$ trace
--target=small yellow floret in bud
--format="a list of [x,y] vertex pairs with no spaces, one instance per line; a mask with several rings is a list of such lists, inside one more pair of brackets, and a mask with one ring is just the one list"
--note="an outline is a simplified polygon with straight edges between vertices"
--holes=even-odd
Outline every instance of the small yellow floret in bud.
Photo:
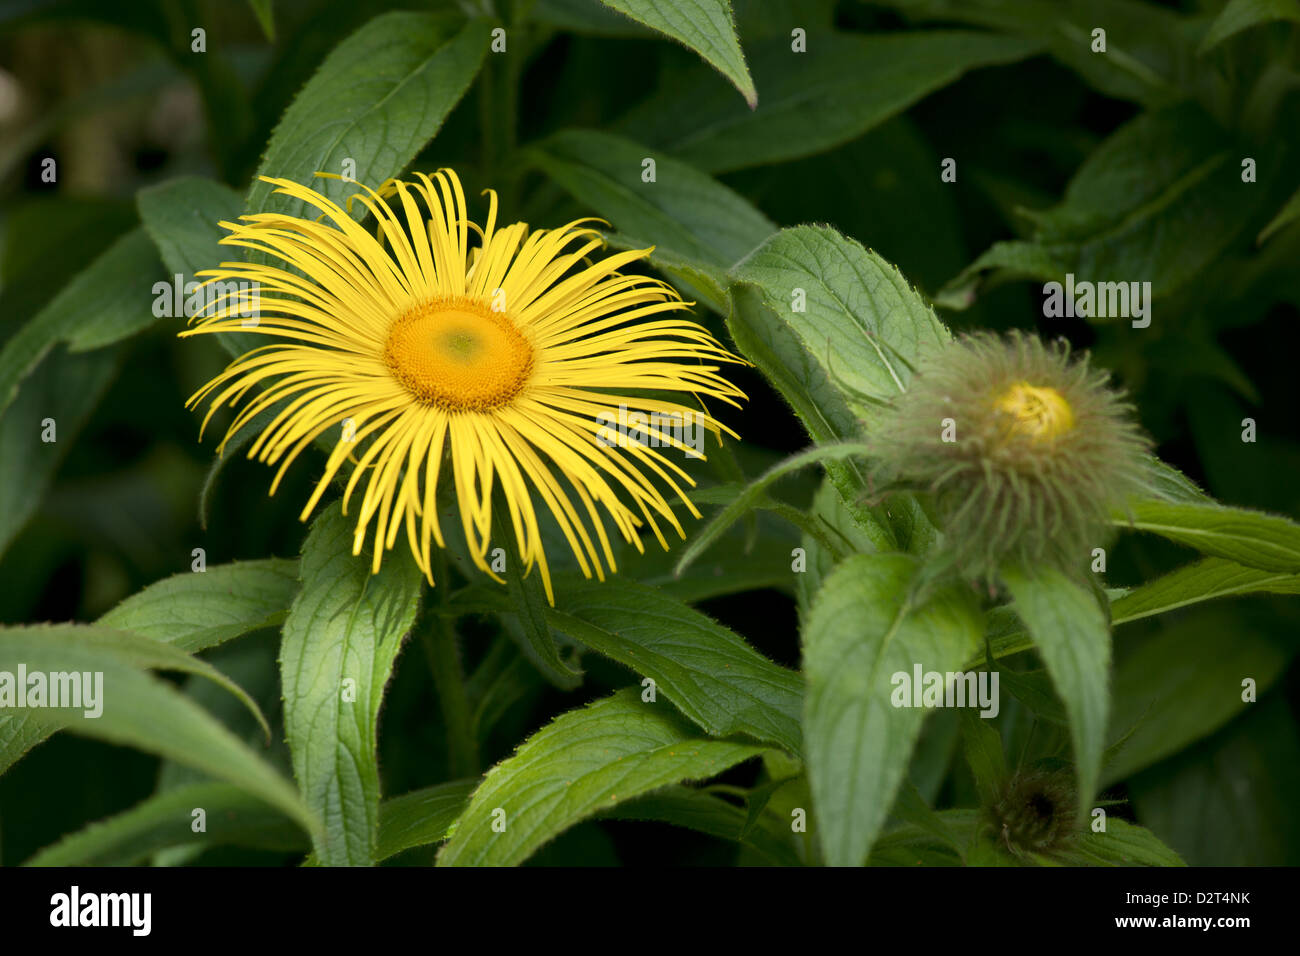
[[996,407],[1011,418],[1011,432],[1035,439],[1052,439],[1072,429],[1074,425],[1074,415],[1067,400],[1055,388],[1034,386],[1022,381],[1014,384],[997,399]]

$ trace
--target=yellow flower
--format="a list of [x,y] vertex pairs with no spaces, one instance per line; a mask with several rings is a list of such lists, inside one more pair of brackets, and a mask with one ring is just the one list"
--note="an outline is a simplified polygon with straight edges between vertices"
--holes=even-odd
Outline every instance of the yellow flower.
[[[582,219],[554,230],[530,230],[524,222],[497,228],[497,196],[489,189],[489,212],[483,227],[469,221],[463,191],[455,172],[445,170],[358,193],[377,223],[373,236],[328,197],[290,180],[266,179],[281,192],[322,212],[316,220],[272,214],[243,215],[221,242],[277,258],[285,265],[230,261],[198,274],[211,282],[255,284],[258,318],[248,323],[233,292],[217,296],[182,335],[249,331],[274,337],[275,343],[246,353],[190,398],[189,406],[211,400],[204,427],[217,407],[236,404],[260,382],[267,386],[236,415],[221,446],[262,411],[285,403],[249,448],[249,456],[278,467],[271,494],[297,455],[331,429],[340,432],[319,481],[299,517],[306,519],[346,460],[352,465],[343,497],[343,509],[365,479],[352,548],[356,555],[373,526],[373,572],[403,527],[416,561],[432,583],[431,546],[445,547],[436,501],[439,475],[448,470],[473,562],[496,579],[487,560],[495,487],[503,502],[527,573],[539,564],[549,600],[553,596],[534,495],[545,504],[587,577],[617,569],[600,506],[625,540],[643,548],[638,531],[645,523],[667,549],[658,518],[685,537],[666,494],[680,496],[693,516],[699,515],[678,484],[692,479],[659,445],[685,452],[681,431],[662,423],[691,422],[719,437],[726,427],[701,410],[646,393],[684,393],[736,403],[744,394],[720,375],[718,363],[741,363],[700,325],[672,314],[689,308],[672,287],[659,280],[617,271],[651,250],[623,251],[593,262],[586,258],[602,246],[600,235]],[[632,411],[655,417],[636,440],[610,443],[608,422],[627,421]]]

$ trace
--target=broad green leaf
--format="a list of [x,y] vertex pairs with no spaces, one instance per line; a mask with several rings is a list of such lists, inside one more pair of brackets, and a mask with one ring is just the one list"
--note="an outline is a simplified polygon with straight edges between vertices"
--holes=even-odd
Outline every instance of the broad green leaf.
[[1300,0],[1230,0],[1211,24],[1200,46],[1200,53],[1207,53],[1227,39],[1243,31],[1264,23],[1288,20],[1300,24]]
[[761,103],[754,111],[734,99],[735,95],[699,70],[681,70],[663,89],[617,123],[617,130],[659,147],[705,171],[713,173],[778,162],[824,151],[853,139],[974,68],[1018,61],[1042,49],[1039,41],[972,31],[913,31],[871,36],[833,31],[808,31],[806,53],[793,52],[789,30],[752,46],[750,60],[757,87],[762,91]]
[[800,676],[765,659],[738,635],[695,610],[650,587],[617,577],[603,583],[586,581],[574,576],[557,583],[558,607],[547,615],[551,626],[655,682],[656,690],[713,737],[742,733],[777,744],[796,755],[801,749],[799,719],[803,687]]
[[698,54],[734,85],[741,92],[751,110],[757,105],[758,97],[741,49],[729,0],[600,0],[604,5],[680,42]]
[[16,398],[19,384],[58,342],[66,343],[70,352],[88,351],[125,339],[156,321],[151,306],[151,282],[162,273],[157,255],[144,231],[137,229],[127,233],[82,271],[37,314],[5,342],[0,354],[0,415]]
[[[95,653],[114,656],[120,663],[140,669],[174,670],[199,675],[213,682],[235,697],[254,716],[263,735],[269,740],[270,730],[259,708],[243,690],[210,664],[183,651],[138,635],[96,625],[50,625],[42,624],[0,629],[0,637],[8,636],[21,645],[23,641],[44,641],[52,648],[90,646]],[[0,772],[8,768],[36,743],[61,728],[55,716],[36,721],[25,709],[0,714]],[[76,711],[63,711],[63,716],[71,720]],[[28,665],[29,672],[36,669]]]
[[1037,227],[1032,242],[997,243],[943,288],[937,298],[943,305],[959,308],[973,300],[976,285],[992,270],[995,279],[1030,278],[1064,285],[1071,274],[1076,291],[1082,282],[1112,284],[1096,291],[1089,318],[1100,321],[1155,319],[1151,311],[1138,319],[1128,282],[1150,282],[1143,309],[1199,278],[1241,234],[1270,190],[1263,184],[1274,164],[1262,161],[1261,184],[1243,183],[1239,172],[1242,148],[1195,103],[1184,104],[1142,114],[1117,130],[1090,155],[1071,180],[1060,204],[1052,209],[1022,212]]
[[1175,468],[1153,456],[1149,456],[1147,463],[1146,473],[1143,479],[1143,486],[1146,492],[1151,498],[1162,501],[1188,503],[1207,503],[1212,500],[1192,481]]
[[1116,625],[1163,613],[1203,601],[1255,593],[1300,594],[1300,574],[1260,570],[1218,558],[1207,558],[1149,582],[1126,593],[1111,605],[1112,623]]
[[[158,851],[181,846],[201,848],[223,845],[234,845],[295,852],[307,846],[307,837],[279,811],[257,798],[227,783],[198,783],[181,786],[150,797],[132,808],[66,836],[29,859],[24,866],[131,866],[139,863]],[[203,828],[195,831],[196,810],[203,810]]]
[[383,802],[379,810],[379,831],[376,852],[376,860],[384,860],[411,848],[439,843],[445,838],[449,829],[466,807],[471,794],[480,781],[475,779],[454,781],[410,792]]
[[753,850],[771,864],[787,866],[801,866],[802,862],[788,837],[788,824],[785,835],[775,831],[766,818],[759,825],[749,826],[746,811],[707,791],[683,786],[672,786],[620,805],[602,816],[610,819],[654,821],[667,823],[740,844]]
[[1130,504],[1131,521],[1117,517],[1113,522],[1118,526],[1154,533],[1207,554],[1253,568],[1290,574],[1300,572],[1300,526],[1284,517],[1211,503],[1186,503],[1143,501]]
[[[980,811],[952,809],[935,814],[964,849],[965,863],[972,866],[1184,866],[1182,859],[1150,831],[1116,817],[1108,818],[1106,831],[1098,833],[1086,827],[1080,830],[1068,846],[1049,855],[1017,857],[1008,852]],[[952,865],[940,855],[932,855],[926,851],[937,844],[938,837],[913,823],[898,829],[880,840],[878,851],[888,849],[891,853],[873,853],[872,864],[898,865],[922,862],[934,865]]]
[[201,673],[225,685],[252,707],[251,701],[210,666],[168,645],[95,626],[52,625],[0,630],[0,670],[15,674],[21,664],[29,674],[64,672],[102,674],[102,713],[97,717],[85,717],[85,709],[24,707],[17,715],[0,716],[0,772],[21,756],[20,745],[62,730],[139,749],[195,767],[270,803],[310,830],[315,824],[312,812],[301,801],[294,787],[216,720],[169,685],[144,671],[144,666]]
[[1013,599],[1017,613],[1026,626],[1068,712],[1077,772],[1081,817],[1090,808],[1097,789],[1110,701],[1108,686],[1111,651],[1110,629],[1105,613],[1090,590],[1054,568],[1044,566],[1033,568],[1005,567],[1001,576]]
[[934,814],[945,833],[942,837],[932,826],[924,826],[915,822],[907,822],[881,835],[873,847],[869,862],[870,866],[958,866],[970,854],[979,836],[988,826],[981,811],[966,809],[948,809]]
[[0,551],[1,555],[38,508],[58,467],[120,368],[122,355],[120,347],[111,347],[80,355],[60,350],[49,356],[26,380],[16,399],[0,415]]
[[1182,858],[1149,830],[1114,816],[1107,819],[1105,832],[1093,832],[1090,828],[1082,831],[1073,845],[1056,855],[1055,862],[1073,866],[1152,867],[1181,867],[1186,865]]
[[[726,269],[745,257],[777,230],[775,225],[739,194],[685,163],[628,139],[601,132],[567,129],[548,137],[527,151],[528,160],[582,202],[600,214],[625,235],[655,246],[656,253]],[[643,181],[647,158],[655,162],[654,181]]]
[[892,816],[902,823],[916,826],[929,833],[942,843],[961,853],[961,848],[956,837],[949,829],[940,815],[929,806],[915,785],[905,778],[899,789],[892,811]]
[[894,678],[901,673],[911,681],[915,667],[944,674],[956,671],[976,647],[982,630],[972,595],[959,587],[945,589],[924,604],[914,605],[911,589],[921,564],[914,558],[903,554],[856,555],[839,564],[826,580],[813,605],[804,633],[804,668],[808,684],[804,713],[805,746],[819,840],[828,865],[863,865],[901,785],[927,709],[894,705],[893,698],[904,689]]
[[[240,196],[226,185],[202,177],[184,176],[142,189],[137,195],[137,206],[144,229],[153,241],[173,282],[179,275],[182,294],[187,283],[199,281],[195,275],[201,270],[215,268],[223,261],[229,261],[238,257],[235,249],[219,243],[229,233],[218,225],[222,221],[235,221],[242,211]],[[230,355],[238,356],[253,346],[255,334],[220,332],[215,337]],[[182,302],[176,309],[179,315],[173,320],[177,333],[186,326],[180,314],[185,309]]]
[[759,286],[767,303],[796,334],[801,343],[860,416],[869,413],[868,402],[889,400],[904,390],[918,359],[948,342],[950,334],[896,268],[852,240],[827,227],[802,226],[781,230],[735,269],[737,279]]
[[1300,742],[1293,715],[1282,695],[1272,694],[1247,708],[1246,713],[1208,740],[1128,781],[1128,788],[1138,819],[1195,866],[1294,866],[1300,863],[1300,819],[1295,812],[1295,795],[1300,789]]
[[137,206],[143,226],[156,245],[167,269],[182,276],[183,282],[193,281],[198,270],[216,267],[221,260],[236,258],[235,250],[218,242],[229,233],[218,225],[221,220],[234,221],[242,211],[239,195],[227,186],[212,180],[194,176],[184,176],[142,189],[137,195]]
[[[732,308],[726,325],[738,350],[759,369],[789,403],[814,442],[821,444],[859,438],[859,423],[823,366],[780,315],[765,302],[762,290],[756,286],[741,284],[731,288]],[[882,550],[893,550],[897,543],[886,523],[876,518],[866,503],[871,491],[865,469],[851,460],[842,462],[828,461],[824,467],[857,526]]]
[[702,528],[683,551],[674,570],[678,577],[735,522],[754,509],[761,506],[767,489],[779,479],[810,464],[832,460],[841,460],[853,457],[865,457],[871,454],[870,447],[860,442],[815,446],[798,453],[775,465],[732,498],[729,503]]
[[421,577],[407,548],[387,552],[380,572],[372,577],[368,555],[352,556],[353,522],[333,504],[314,521],[303,548],[301,567],[302,586],[284,624],[280,658],[287,735],[293,756],[294,771],[305,800],[323,820],[324,830],[314,842],[316,856],[325,865],[370,865],[375,859],[380,791],[376,749],[378,711],[397,655],[415,617],[421,595]]
[[515,865],[523,862],[545,843],[579,821],[669,784],[706,779],[762,752],[761,746],[700,737],[689,723],[664,702],[642,703],[640,688],[630,688],[585,707],[565,713],[521,744],[515,754],[490,770],[438,856],[438,865]]
[[[307,184],[342,206],[358,185],[334,179],[313,179],[314,173],[351,174],[356,181],[375,187],[400,173],[437,131],[476,75],[488,44],[489,24],[427,13],[394,11],[376,17],[337,46],[285,112],[268,145],[257,175],[288,179]],[[301,201],[273,193],[273,185],[255,179],[247,198],[248,211],[317,216]],[[366,207],[354,203],[352,214],[362,216]]]
[[[291,777],[292,771],[288,748],[281,729],[277,726],[269,742],[256,714],[218,685],[197,675],[190,675],[183,680],[180,689],[185,696],[255,749],[260,749],[262,757],[287,777]],[[281,704],[281,686],[276,662],[278,639],[255,639],[250,641],[233,642],[213,649],[204,655],[205,660],[245,691],[263,711],[270,713],[278,720]],[[194,783],[211,782],[210,778],[193,768],[166,760],[158,770],[156,792]]]
[[[912,19],[938,22],[975,24],[1029,37],[1045,44],[1052,57],[1079,74],[1088,86],[1111,98],[1130,100],[1153,106],[1173,102],[1208,79],[1204,65],[1196,60],[1195,47],[1204,26],[1203,21],[1161,6],[1136,0],[874,0],[878,4],[895,7]],[[1106,54],[1094,50],[1093,30],[1100,26],[1106,30]]]
[[815,496],[809,511],[809,518],[823,525],[830,536],[840,541],[840,547],[834,552],[828,551],[813,537],[804,535],[800,544],[805,550],[806,567],[804,571],[797,575],[796,592],[801,620],[805,620],[817,593],[826,577],[844,554],[871,553],[880,550],[878,542],[858,525],[828,474]]
[[257,629],[281,624],[298,590],[298,561],[271,558],[209,567],[203,572],[183,572],[155,583],[129,597],[100,618],[97,624],[138,634],[192,652],[200,651]]
[[1243,702],[1243,680],[1253,680],[1260,695],[1282,676],[1296,652],[1286,639],[1273,636],[1231,609],[1217,609],[1181,619],[1134,646],[1128,645],[1116,664],[1111,739],[1123,741],[1102,773],[1103,786],[1120,781],[1211,734],[1237,714],[1255,705]]

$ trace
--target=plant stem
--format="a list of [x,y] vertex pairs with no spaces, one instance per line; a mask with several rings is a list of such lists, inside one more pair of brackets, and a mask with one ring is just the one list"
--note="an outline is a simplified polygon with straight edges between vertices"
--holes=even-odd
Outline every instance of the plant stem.
[[[422,643],[434,682],[446,731],[450,770],[454,779],[477,776],[480,770],[478,749],[466,687],[458,638],[453,621],[448,617],[435,613],[430,615],[421,631]],[[436,599],[441,603],[446,592],[448,573],[445,559],[439,551],[435,560]]]

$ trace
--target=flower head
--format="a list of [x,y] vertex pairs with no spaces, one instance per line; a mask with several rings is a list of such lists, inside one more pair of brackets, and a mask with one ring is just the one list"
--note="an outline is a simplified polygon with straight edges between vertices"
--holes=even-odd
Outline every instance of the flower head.
[[1050,561],[1064,568],[1077,568],[1104,538],[1110,514],[1140,487],[1148,445],[1120,394],[1109,387],[1107,373],[1091,370],[1086,359],[1072,359],[1065,344],[1046,346],[1036,337],[1015,333],[1006,338],[982,332],[962,337],[930,356],[880,421],[872,442],[880,449],[876,477],[887,486],[904,486],[931,493],[947,550],[967,576],[991,580],[1004,560],[1026,563]]
[[[733,403],[745,395],[719,374],[720,363],[741,362],[698,324],[674,315],[689,306],[663,281],[618,271],[650,250],[625,251],[591,262],[602,241],[583,219],[554,230],[531,230],[522,222],[498,228],[496,195],[490,191],[486,223],[470,223],[460,181],[445,170],[357,194],[377,222],[374,236],[320,192],[284,179],[267,179],[281,192],[321,211],[317,220],[270,214],[243,215],[222,241],[283,263],[227,262],[199,274],[212,282],[256,283],[259,318],[250,327],[229,295],[218,296],[184,335],[231,331],[271,335],[275,342],[241,356],[189,400],[211,404],[203,425],[222,404],[236,404],[259,384],[266,386],[236,415],[221,446],[266,409],[280,408],[249,449],[249,456],[279,467],[270,493],[302,450],[324,435],[334,442],[322,475],[300,516],[305,521],[341,468],[350,465],[342,506],[362,487],[353,553],[373,534],[373,571],[404,527],[411,551],[431,582],[431,546],[446,547],[438,512],[439,477],[448,471],[471,559],[486,573],[495,489],[527,570],[539,564],[549,599],[551,587],[535,498],[545,505],[587,577],[616,569],[604,514],[624,539],[642,548],[638,529],[647,524],[666,549],[661,521],[685,536],[667,496],[677,495],[699,517],[677,482],[694,483],[661,447],[685,449],[679,435],[652,422],[692,421],[717,435],[729,430],[703,411],[671,400],[673,392]],[[645,443],[600,441],[601,428],[622,406],[653,417]]]
[[988,809],[1003,844],[1016,855],[1031,853],[1047,853],[1065,848],[1075,834],[1074,820],[1077,799],[1069,773],[1040,770],[1017,771],[1004,784],[993,806]]

